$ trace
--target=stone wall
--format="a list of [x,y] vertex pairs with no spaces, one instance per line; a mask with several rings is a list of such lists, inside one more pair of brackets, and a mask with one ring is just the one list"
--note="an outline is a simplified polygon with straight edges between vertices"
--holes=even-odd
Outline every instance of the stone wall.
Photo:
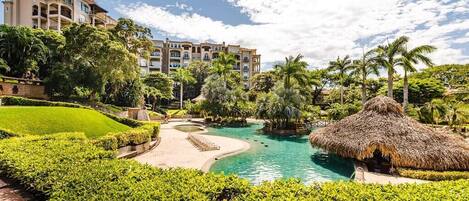
[[28,84],[16,83],[0,82],[0,96],[4,95],[7,96],[17,96],[29,98],[40,99],[48,99],[48,97],[45,90],[45,87],[41,85]]

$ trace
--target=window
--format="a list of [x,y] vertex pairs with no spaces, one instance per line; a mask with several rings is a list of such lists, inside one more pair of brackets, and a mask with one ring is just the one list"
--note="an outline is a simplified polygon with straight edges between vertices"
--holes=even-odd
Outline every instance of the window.
[[90,10],[88,5],[87,5],[83,2],[81,2],[81,11],[87,14],[89,14]]
[[79,23],[83,24],[84,23],[86,22],[86,17],[84,15],[80,15],[79,18]]
[[13,86],[12,93],[14,94],[18,94],[19,91],[18,86],[14,85],[16,86]]

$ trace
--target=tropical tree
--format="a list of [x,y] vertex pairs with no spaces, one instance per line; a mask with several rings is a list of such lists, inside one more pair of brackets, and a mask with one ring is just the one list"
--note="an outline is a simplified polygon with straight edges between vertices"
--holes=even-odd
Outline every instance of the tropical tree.
[[446,119],[450,128],[454,128],[455,125],[459,125],[465,122],[469,119],[469,115],[463,108],[465,103],[454,100],[448,100],[446,104]]
[[10,69],[6,62],[4,62],[6,61],[0,58],[0,76],[2,71],[5,72],[9,71]]
[[309,85],[313,87],[312,95],[311,100],[312,98],[312,102],[315,106],[323,97],[322,96],[323,89],[327,86],[331,84],[333,80],[329,70],[325,69],[317,69],[309,71],[309,78],[311,81]]
[[25,73],[29,72],[37,75],[38,69],[38,63],[44,62],[47,58],[48,53],[48,49],[40,39],[36,37],[31,28],[25,27],[17,27],[5,25],[0,25],[0,57],[6,65],[2,66],[9,66],[8,72],[4,71],[5,75],[17,77],[22,77]]
[[296,81],[298,83],[303,84],[306,82],[307,76],[305,72],[306,72],[308,64],[304,61],[302,61],[303,57],[301,54],[300,54],[295,57],[291,56],[285,58],[285,63],[275,65],[274,68],[278,78],[282,80],[283,80],[284,88],[289,90],[292,86],[292,79]]
[[348,55],[343,58],[337,57],[338,58],[334,61],[330,61],[329,63],[329,67],[327,69],[330,71],[336,71],[339,79],[340,89],[340,104],[343,104],[344,102],[344,98],[343,100],[344,95],[344,91],[343,89],[348,71],[351,70],[352,66],[352,62],[349,56]]
[[[447,110],[444,100],[440,99],[433,99],[433,100],[426,103],[424,105],[418,112],[419,116],[421,116],[420,119],[430,119],[432,124],[434,123],[438,125],[439,124],[441,119],[442,119],[446,116]],[[424,116],[429,114],[429,118]]]
[[227,85],[227,78],[236,63],[236,60],[234,55],[233,54],[221,52],[218,57],[218,58],[213,61],[212,66],[209,71],[213,74],[216,74],[222,78],[223,82],[223,85],[226,89]]
[[417,71],[414,65],[418,64],[420,62],[430,67],[433,66],[433,62],[430,58],[425,55],[432,52],[437,49],[433,46],[427,45],[422,45],[409,50],[408,51],[406,47],[402,52],[402,56],[399,63],[403,68],[404,72],[403,104],[403,107],[405,111],[407,109],[409,92],[408,74]]
[[400,65],[400,63],[401,59],[399,59],[401,54],[405,49],[404,48],[405,44],[409,41],[409,38],[405,36],[401,36],[391,43],[387,43],[389,44],[383,46],[383,45],[378,46],[377,50],[378,54],[378,60],[381,66],[387,69],[388,77],[388,87],[387,96],[391,98],[393,98],[393,82],[395,72],[395,68]]
[[366,54],[363,50],[362,58],[358,60],[354,60],[352,65],[351,67],[352,71],[351,74],[355,76],[359,77],[361,86],[362,105],[366,104],[367,98],[367,93],[366,95],[367,87],[367,79],[368,75],[373,74],[379,76],[378,64],[377,62],[376,51],[374,50],[369,50]]
[[65,72],[68,76],[69,81],[74,83],[74,86],[87,88],[91,91],[89,99],[94,100],[100,95],[104,95],[105,86],[110,83],[123,83],[132,80],[137,79],[139,75],[139,68],[137,64],[137,56],[129,52],[123,44],[114,40],[110,32],[104,29],[97,28],[87,24],[74,24],[64,29],[62,33],[65,38],[66,43],[63,48],[64,62],[62,64],[68,66]]
[[148,101],[152,103],[153,109],[154,111],[158,99],[171,99],[173,96],[173,81],[170,77],[165,74],[160,72],[155,72],[157,73],[152,73],[145,76],[143,80],[144,85],[144,94]]
[[205,80],[209,75],[210,69],[210,65],[206,62],[205,62],[197,60],[196,61],[192,61],[189,65],[187,69],[190,71],[197,82],[193,84],[189,85],[186,85],[186,90],[185,88],[186,93],[189,97],[187,98],[194,98],[200,95],[201,90]]
[[153,49],[153,43],[151,40],[152,36],[151,31],[149,28],[136,24],[133,20],[126,18],[119,18],[116,26],[109,30],[114,38],[114,39],[124,45],[127,50],[132,53],[144,58],[149,59],[150,53]]
[[270,92],[275,85],[275,84],[277,80],[275,75],[274,72],[270,71],[266,71],[268,72],[262,72],[255,75],[250,79],[252,84],[250,90],[254,92],[255,93],[259,93],[263,92],[266,93]]
[[196,82],[196,81],[191,72],[188,70],[184,68],[180,68],[175,71],[176,72],[171,73],[171,75],[174,81],[178,82],[180,86],[180,109],[183,109],[183,94],[184,84],[187,83],[192,83]]

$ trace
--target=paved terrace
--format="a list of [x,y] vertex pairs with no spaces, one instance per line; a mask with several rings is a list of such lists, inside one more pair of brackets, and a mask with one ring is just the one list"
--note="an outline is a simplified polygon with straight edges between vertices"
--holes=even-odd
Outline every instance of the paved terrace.
[[161,125],[161,133],[160,131],[161,140],[160,145],[149,152],[135,157],[134,160],[157,167],[164,168],[168,168],[177,167],[198,169],[207,172],[216,158],[220,158],[236,154],[248,150],[250,146],[247,142],[240,140],[225,137],[206,135],[203,136],[208,140],[221,147],[220,150],[209,151],[201,152],[192,144],[186,139],[188,134],[184,132],[176,130],[174,127],[178,125],[193,124],[189,122],[169,122],[171,123]]

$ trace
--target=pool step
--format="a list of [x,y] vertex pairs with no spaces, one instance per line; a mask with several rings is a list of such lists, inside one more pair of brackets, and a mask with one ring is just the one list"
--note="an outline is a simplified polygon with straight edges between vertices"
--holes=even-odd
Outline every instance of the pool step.
[[220,147],[207,139],[201,135],[195,134],[189,134],[187,138],[188,141],[192,143],[195,147],[201,151],[205,151],[220,150]]

